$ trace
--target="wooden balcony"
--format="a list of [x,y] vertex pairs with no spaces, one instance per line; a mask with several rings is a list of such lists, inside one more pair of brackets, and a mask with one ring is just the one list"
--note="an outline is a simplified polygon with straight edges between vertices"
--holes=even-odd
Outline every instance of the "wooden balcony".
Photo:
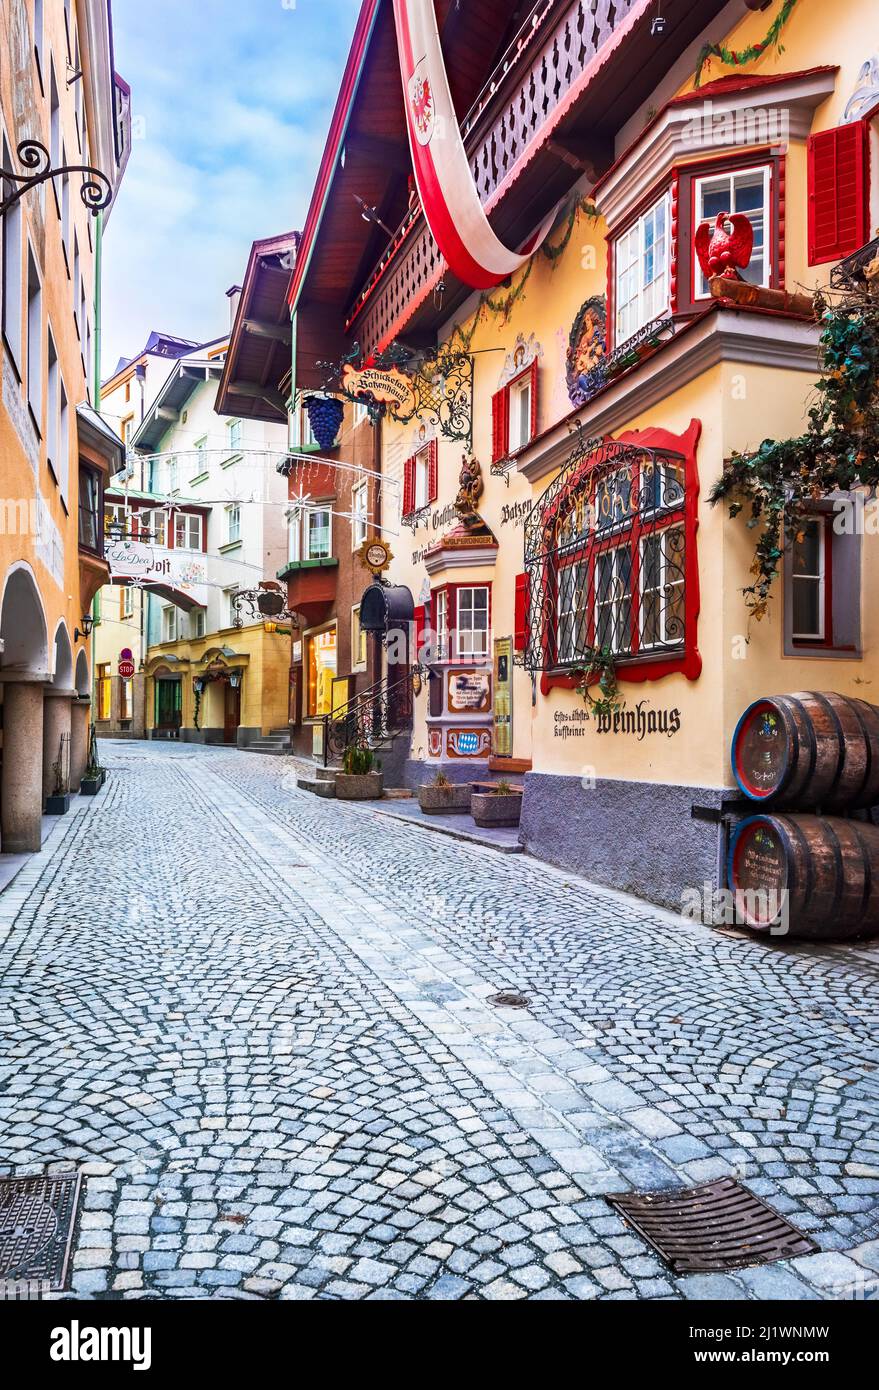
[[[500,238],[517,247],[585,173],[593,181],[613,162],[617,132],[654,91],[679,56],[723,7],[724,0],[663,0],[664,32],[652,34],[655,0],[544,0],[534,7],[460,124],[479,195]],[[358,291],[345,316],[345,334],[358,340],[364,351],[373,351],[405,332],[407,341],[434,342],[437,329],[471,293],[446,273],[442,307],[435,307],[431,290],[444,275],[441,254],[418,208],[408,213]]]

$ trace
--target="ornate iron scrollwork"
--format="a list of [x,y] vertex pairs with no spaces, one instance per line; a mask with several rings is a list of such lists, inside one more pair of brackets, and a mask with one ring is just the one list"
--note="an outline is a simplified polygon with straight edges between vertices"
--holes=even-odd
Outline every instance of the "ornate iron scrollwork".
[[862,292],[866,281],[866,271],[879,257],[879,238],[876,238],[844,259],[831,269],[830,278],[831,287],[842,292],[852,293]]
[[355,342],[350,353],[337,363],[317,362],[319,369],[327,373],[324,388],[365,406],[373,423],[388,415],[403,425],[418,417],[434,427],[447,439],[464,443],[468,450],[472,449],[474,358],[464,351],[415,351],[394,340],[386,349],[371,355],[369,365],[380,371],[390,371],[395,368],[409,376],[412,388],[412,407],[401,412],[365,393],[358,394],[347,391],[341,382],[343,368],[362,359],[361,347]]
[[80,191],[81,200],[87,209],[94,215],[110,205],[113,195],[111,182],[103,172],[93,166],[81,165],[63,165],[52,169],[50,152],[37,140],[24,140],[17,145],[17,153],[20,163],[27,172],[19,174],[12,170],[0,169],[0,189],[6,182],[19,185],[0,201],[0,216],[4,215],[31,189],[55,178],[78,173],[84,176]]
[[582,403],[586,402],[624,371],[633,366],[645,355],[659,347],[664,339],[674,334],[676,321],[671,317],[660,317],[648,323],[631,337],[622,343],[611,353],[601,358],[593,368],[578,379],[577,395]]
[[274,622],[289,622],[292,627],[303,627],[303,622],[301,616],[287,607],[281,586],[273,581],[264,581],[256,588],[239,590],[232,595],[232,600],[235,610],[235,628],[241,628],[244,624],[241,609],[247,609],[252,620]]
[[626,664],[683,651],[685,635],[686,542],[685,509],[685,458],[679,453],[620,441],[589,439],[578,424],[576,441],[567,464],[534,505],[525,523],[525,567],[528,578],[528,612],[526,645],[517,662],[530,671],[581,671],[604,650]]
[[324,732],[324,759],[342,758],[349,747],[366,747],[374,750],[389,742],[398,734],[411,727],[412,715],[412,695],[411,670],[407,667],[392,678],[388,675],[368,689],[355,696],[346,704],[332,714],[323,716]]

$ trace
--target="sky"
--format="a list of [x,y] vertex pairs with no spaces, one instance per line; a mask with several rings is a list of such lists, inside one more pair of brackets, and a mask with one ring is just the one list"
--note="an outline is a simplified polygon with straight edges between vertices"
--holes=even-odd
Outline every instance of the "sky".
[[142,348],[151,329],[205,342],[226,332],[230,320],[226,289],[242,280],[252,240],[302,227],[358,12],[360,0],[113,0],[115,62],[132,91],[133,140],[131,158],[104,237],[102,375],[108,377],[120,356],[131,357]]

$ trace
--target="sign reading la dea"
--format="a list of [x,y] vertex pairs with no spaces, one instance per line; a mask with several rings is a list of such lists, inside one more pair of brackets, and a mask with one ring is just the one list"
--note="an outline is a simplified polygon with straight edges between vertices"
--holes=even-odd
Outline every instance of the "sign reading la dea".
[[411,380],[396,367],[386,369],[368,367],[358,370],[349,363],[345,365],[342,375],[342,388],[349,395],[362,398],[369,398],[388,407],[391,413],[409,415],[415,412],[416,402]]

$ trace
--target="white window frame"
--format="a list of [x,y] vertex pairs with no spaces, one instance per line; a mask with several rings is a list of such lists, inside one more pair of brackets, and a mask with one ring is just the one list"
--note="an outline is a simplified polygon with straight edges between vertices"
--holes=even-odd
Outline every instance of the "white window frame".
[[[670,307],[671,234],[670,229],[670,194],[668,189],[624,231],[613,239],[614,288],[614,348],[619,347],[634,336],[647,324],[667,313]],[[643,282],[647,246],[646,235],[650,220],[655,218],[660,207],[664,208],[664,264],[660,275],[654,277],[646,286]],[[638,267],[637,292],[623,301],[621,291],[622,277]],[[636,306],[634,320],[623,325],[623,313],[632,305]],[[637,249],[634,260],[629,257],[628,250],[630,244]],[[659,299],[652,293],[654,285],[660,285]]]
[[[177,512],[175,516],[175,549],[201,552],[203,548],[204,530],[203,532],[204,518],[200,513]],[[193,532],[195,536],[195,543],[191,543],[193,538]],[[179,538],[182,531],[183,541]]]
[[[694,179],[693,205],[694,235],[692,270],[694,293],[694,300],[710,299],[710,289],[705,281],[695,248],[695,233],[704,222],[713,227],[715,219],[700,217],[698,210],[701,206],[703,185],[717,182],[721,179],[728,179],[732,193],[735,180],[743,176],[758,173],[763,174],[763,255],[764,271],[763,278],[755,283],[765,286],[771,286],[774,269],[772,261],[773,240],[772,165],[760,163],[743,168],[706,173]],[[733,208],[726,211],[734,212]]]
[[240,543],[242,538],[241,531],[241,507],[237,504],[233,504],[225,508],[226,530],[226,544],[230,545]]
[[531,441],[532,387],[531,370],[529,366],[525,374],[512,382],[508,388],[509,408],[509,452],[515,452],[525,447]]
[[192,610],[192,634],[195,639],[199,639],[205,636],[206,628],[206,613],[204,607],[199,607]]
[[437,591],[436,596],[435,622],[436,654],[436,660],[447,660],[449,653],[449,613],[448,592],[445,588]]
[[179,492],[179,461],[176,455],[171,455],[167,461],[167,490],[170,495]]
[[173,605],[163,606],[162,615],[162,639],[163,643],[172,643],[178,641],[177,608]]
[[223,595],[226,611],[225,615],[228,620],[225,625],[230,628],[236,626],[236,620],[239,615],[233,599],[239,590],[239,586],[235,585],[223,590]]
[[[466,585],[458,588],[456,592],[456,655],[461,658],[470,658],[474,659],[487,657],[489,649],[489,637],[490,591],[487,585]],[[484,610],[486,618],[486,627],[482,629],[475,626],[476,613],[483,611],[482,605],[477,606],[476,594],[484,595]],[[464,595],[472,595],[468,608],[472,624],[465,627],[462,621],[465,612]],[[484,637],[484,645],[476,646],[476,637]],[[469,634],[470,640],[466,646],[463,639],[465,633]]]
[[227,457],[231,459],[238,456],[241,451],[241,438],[242,420],[239,418],[228,420],[226,424],[227,434]]
[[134,590],[132,586],[123,584],[121,596],[120,611],[121,619],[131,618],[134,614]]
[[[796,572],[795,565],[797,543],[795,539],[791,545],[791,639],[795,642],[824,642],[826,638],[826,586],[828,537],[825,517],[820,514],[814,517],[806,518],[801,524],[802,528],[817,527],[819,535],[819,563],[817,573]],[[799,581],[817,585],[818,599],[818,631],[809,633],[798,631],[793,625],[793,616],[796,612],[795,593],[794,587]]]
[[[302,542],[302,552],[305,560],[325,560],[333,557],[333,508],[328,505],[317,505],[304,510],[302,518],[303,533]],[[326,516],[327,546],[326,554],[318,554],[312,553],[312,530],[310,524],[311,518]]]
[[369,485],[367,479],[355,484],[352,489],[352,521],[351,525],[352,535],[352,549],[356,550],[367,540],[369,525]]
[[430,447],[428,446],[418,451],[415,455],[414,478],[414,510],[418,511],[428,506],[430,498]]

